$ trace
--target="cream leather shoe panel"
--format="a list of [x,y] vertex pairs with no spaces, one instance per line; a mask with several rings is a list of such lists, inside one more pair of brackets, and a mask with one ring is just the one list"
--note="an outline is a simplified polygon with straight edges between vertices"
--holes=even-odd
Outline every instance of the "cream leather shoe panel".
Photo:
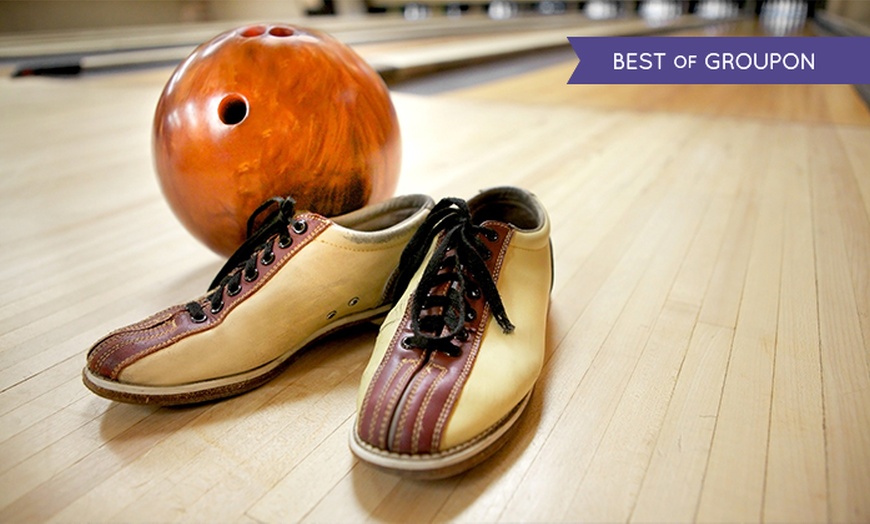
[[[357,243],[349,241],[338,226],[331,226],[301,250],[265,286],[249,297],[227,316],[221,325],[190,337],[144,358],[125,369],[119,378],[122,382],[153,385],[177,385],[240,373],[267,363],[302,343],[313,333],[344,316],[376,307],[382,302],[383,286],[395,267],[410,234],[400,236],[388,243]],[[338,312],[332,319],[326,318],[333,309]],[[356,297],[359,301],[351,307],[349,302]],[[254,346],[250,340],[263,341]]]
[[455,406],[441,441],[441,449],[445,450],[470,440],[494,424],[522,400],[532,388],[539,377],[544,356],[551,273],[550,269],[549,224],[545,223],[543,228],[531,234],[515,233],[505,257],[498,283],[499,291],[509,317],[516,327],[512,334],[505,334],[494,320],[489,321],[475,364]]

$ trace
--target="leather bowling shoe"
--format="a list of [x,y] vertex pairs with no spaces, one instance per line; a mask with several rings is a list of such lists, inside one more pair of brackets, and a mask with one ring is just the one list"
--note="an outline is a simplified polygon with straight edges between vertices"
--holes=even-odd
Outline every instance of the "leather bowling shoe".
[[[393,278],[403,249],[427,216],[434,202],[427,196],[410,194],[330,219],[308,212],[297,213],[292,199],[275,198],[263,204],[248,221],[248,240],[233,254],[215,278],[207,294],[188,303],[172,307],[107,335],[90,348],[83,374],[84,385],[99,395],[117,401],[166,405],[200,402],[234,395],[253,389],[277,375],[298,351],[319,337],[345,326],[383,316],[389,310]],[[265,214],[260,226],[253,225]]]
[[543,365],[548,307],[553,272],[549,217],[538,199],[529,192],[509,186],[484,191],[467,202],[447,198],[438,203],[403,253],[396,291],[401,295],[383,323],[359,389],[357,415],[350,439],[351,450],[361,459],[377,467],[417,478],[439,478],[462,472],[495,452],[526,406]]

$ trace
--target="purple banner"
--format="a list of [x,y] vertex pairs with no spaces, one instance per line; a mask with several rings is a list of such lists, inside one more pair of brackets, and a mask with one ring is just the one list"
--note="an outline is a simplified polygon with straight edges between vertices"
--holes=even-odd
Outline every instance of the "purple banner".
[[870,37],[567,37],[578,57],[579,63],[568,82],[570,84],[870,84]]

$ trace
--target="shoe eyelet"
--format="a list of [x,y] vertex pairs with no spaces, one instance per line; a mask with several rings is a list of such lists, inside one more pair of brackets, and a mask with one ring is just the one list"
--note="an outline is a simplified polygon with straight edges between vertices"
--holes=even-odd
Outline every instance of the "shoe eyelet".
[[354,297],[348,301],[347,305],[351,307],[356,306],[359,302],[359,297]]
[[292,228],[295,233],[300,234],[304,233],[307,229],[307,222],[302,219],[298,219],[292,224]]
[[245,271],[244,272],[244,278],[246,282],[252,282],[258,278],[259,274],[258,270],[255,267],[251,272]]
[[499,240],[499,235],[497,231],[492,229],[484,229],[483,234],[487,240],[491,242],[495,242]]
[[291,246],[293,242],[293,241],[292,237],[288,236],[283,236],[279,238],[278,246],[283,249],[285,249]]
[[469,337],[469,333],[467,329],[462,329],[454,338],[459,341],[464,342],[468,341]]
[[207,316],[204,312],[200,312],[200,314],[199,315],[195,315],[191,314],[190,315],[192,322],[197,323],[202,323],[206,321],[208,317]]
[[469,287],[466,292],[467,296],[473,299],[477,299],[481,297],[481,292],[480,288],[476,285]]
[[217,314],[223,309],[224,303],[222,302],[213,307],[212,306],[210,310],[212,314]]
[[260,261],[262,265],[267,266],[274,262],[275,258],[274,252],[270,251],[262,257]]
[[491,251],[487,249],[482,254],[482,256],[483,260],[487,261],[491,259],[492,255],[492,253]]
[[401,339],[401,346],[406,349],[411,349],[414,347],[410,344],[411,338],[410,336],[407,336]]
[[477,318],[476,311],[473,309],[468,309],[466,310],[466,314],[465,316],[466,322],[472,322]]
[[326,316],[327,319],[330,320],[334,318],[337,314],[337,311],[335,310],[331,310]]
[[241,284],[235,284],[234,286],[228,285],[226,289],[227,295],[230,296],[234,296],[239,294],[242,289],[242,288]]

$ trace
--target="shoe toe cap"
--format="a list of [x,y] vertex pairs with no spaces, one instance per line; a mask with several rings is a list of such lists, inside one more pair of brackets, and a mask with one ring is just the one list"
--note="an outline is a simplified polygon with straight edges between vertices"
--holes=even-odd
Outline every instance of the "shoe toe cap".
[[169,344],[188,328],[191,322],[183,306],[177,306],[153,315],[140,322],[119,329],[107,335],[94,344],[90,349],[87,356],[87,369],[96,376],[111,380],[117,380],[122,371],[131,364]]

